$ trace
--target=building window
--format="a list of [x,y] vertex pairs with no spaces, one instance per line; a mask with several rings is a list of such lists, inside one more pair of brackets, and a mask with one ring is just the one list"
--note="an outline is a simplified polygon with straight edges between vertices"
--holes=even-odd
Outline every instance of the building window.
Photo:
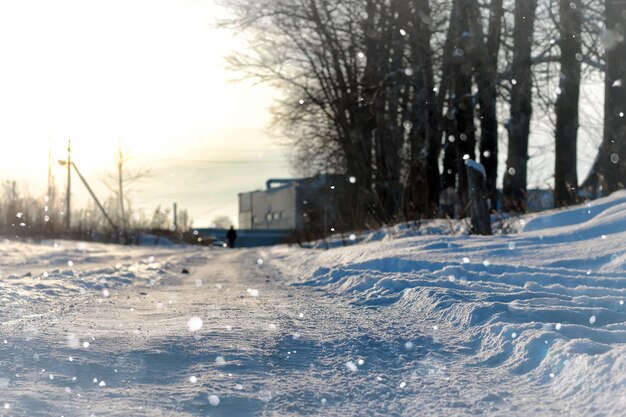
[[272,215],[271,213],[267,213],[265,217],[266,221],[271,221],[272,219]]

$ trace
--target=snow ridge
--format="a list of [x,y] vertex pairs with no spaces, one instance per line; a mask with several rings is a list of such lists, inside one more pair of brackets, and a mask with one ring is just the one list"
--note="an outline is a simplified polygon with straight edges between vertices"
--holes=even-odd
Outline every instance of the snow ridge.
[[[296,285],[319,287],[362,308],[385,310],[383,314],[420,323],[421,335],[401,335],[411,346],[420,344],[423,337],[431,340],[425,345],[442,363],[457,363],[462,367],[456,378],[469,377],[468,370],[493,376],[507,392],[507,401],[518,405],[519,412],[511,415],[527,415],[529,409],[523,403],[525,397],[540,398],[547,403],[544,412],[560,414],[570,411],[582,415],[620,415],[626,408],[626,223],[626,192],[619,192],[607,198],[588,204],[535,217],[526,224],[522,233],[507,236],[479,237],[420,236],[318,252],[309,251],[280,259],[305,279]],[[504,399],[499,393],[487,401]]]

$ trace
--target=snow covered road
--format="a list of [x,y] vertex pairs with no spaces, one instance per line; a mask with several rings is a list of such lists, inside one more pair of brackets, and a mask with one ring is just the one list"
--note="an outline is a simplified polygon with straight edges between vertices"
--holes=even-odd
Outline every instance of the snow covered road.
[[[406,408],[402,375],[408,376],[409,364],[426,355],[422,348],[407,350],[402,342],[396,339],[398,330],[412,332],[400,318],[391,318],[360,308],[305,287],[293,287],[272,265],[258,263],[270,253],[244,250],[240,251],[180,251],[177,261],[169,254],[167,266],[156,268],[154,278],[113,289],[109,280],[102,290],[80,293],[68,298],[48,297],[45,301],[30,299],[29,314],[23,309],[12,309],[11,319],[3,320],[2,333],[6,341],[0,347],[0,391],[7,415],[255,415],[259,414],[296,415],[313,413],[347,415],[399,413]],[[110,276],[121,275],[119,270],[108,270]],[[20,280],[49,281],[26,276]],[[95,270],[85,270],[82,277],[93,275]],[[180,274],[184,266],[192,274]],[[157,258],[145,264],[159,264]]]
[[523,233],[489,237],[429,235],[384,240],[325,251],[283,247],[269,249],[133,248],[64,242],[58,247],[0,243],[0,260],[3,276],[0,285],[0,414],[22,416],[143,416],[201,415],[206,416],[291,415],[368,416],[461,415],[622,416],[626,408],[626,192],[590,205],[526,220]]

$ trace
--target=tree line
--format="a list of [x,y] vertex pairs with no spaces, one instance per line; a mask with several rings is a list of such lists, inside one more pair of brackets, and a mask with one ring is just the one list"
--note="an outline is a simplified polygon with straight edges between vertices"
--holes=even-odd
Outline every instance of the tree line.
[[[189,243],[198,243],[198,237],[192,232],[192,221],[186,209],[177,210],[175,217],[171,208],[162,208],[159,204],[152,213],[147,215],[143,210],[134,210],[132,203],[133,185],[149,174],[148,170],[131,170],[128,166],[129,157],[124,154],[120,145],[115,156],[115,171],[102,180],[110,193],[105,200],[99,201],[95,193],[84,206],[72,209],[68,218],[67,193],[74,194],[69,189],[59,190],[52,174],[52,165],[49,166],[47,195],[39,197],[32,196],[27,190],[15,181],[5,181],[0,184],[0,235],[13,239],[67,238],[91,241],[133,244],[140,243],[142,236],[149,234],[168,238],[173,241],[185,241]],[[75,171],[69,170],[72,177],[80,176],[77,167]],[[80,188],[84,185],[75,182]]]
[[[306,173],[323,171],[356,177],[358,188],[357,198],[367,217],[380,223],[441,216],[443,207],[451,216],[466,217],[469,209],[469,193],[465,161],[471,158],[485,167],[487,190],[492,210],[497,209],[499,179],[502,184],[502,210],[521,213],[527,210],[529,140],[537,115],[546,115],[554,145],[554,200],[557,207],[573,204],[583,199],[605,195],[623,187],[626,182],[626,90],[621,81],[626,78],[626,1],[614,0],[230,0],[227,5],[233,14],[223,25],[245,34],[250,47],[229,57],[231,66],[246,76],[275,86],[281,94],[273,109],[275,125],[282,129],[292,148],[293,164]],[[603,136],[592,167],[584,181],[578,179],[581,84],[584,79],[604,83]]]

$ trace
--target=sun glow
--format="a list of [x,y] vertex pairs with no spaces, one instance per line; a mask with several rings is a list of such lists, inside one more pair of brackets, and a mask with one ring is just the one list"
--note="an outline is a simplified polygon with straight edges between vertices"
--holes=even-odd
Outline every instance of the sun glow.
[[215,29],[217,8],[209,2],[187,1],[92,1],[78,0],[28,1],[0,3],[0,54],[3,64],[0,68],[0,134],[4,147],[1,158],[4,168],[38,164],[46,160],[49,146],[58,158],[64,155],[67,138],[72,140],[77,160],[90,169],[102,169],[110,164],[120,138],[132,153],[150,156],[182,156],[191,148],[213,149],[206,157],[219,158],[221,153],[241,147],[264,148],[268,141],[266,137],[251,138],[238,133],[243,129],[262,129],[268,122],[267,109],[270,92],[228,82],[233,75],[226,71],[223,57],[238,46],[230,33]]

